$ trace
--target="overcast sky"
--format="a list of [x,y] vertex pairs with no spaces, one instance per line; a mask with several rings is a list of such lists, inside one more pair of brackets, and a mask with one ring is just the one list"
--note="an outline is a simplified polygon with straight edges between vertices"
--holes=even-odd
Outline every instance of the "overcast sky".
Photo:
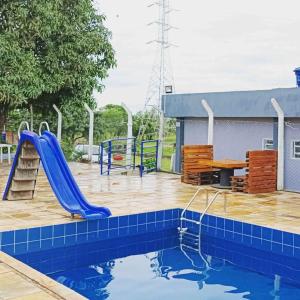
[[[171,55],[176,91],[178,93],[264,89],[295,86],[294,68],[300,66],[300,20],[299,16],[300,0],[206,0],[170,0],[171,6],[179,10],[171,14],[170,23],[180,29],[170,33],[170,40],[179,46],[171,49]],[[112,43],[116,52],[118,64],[117,68],[111,71],[109,77],[105,82],[106,88],[103,94],[97,96],[99,107],[109,103],[120,104],[123,100],[134,112],[143,108],[148,83],[155,54],[155,46],[145,44],[155,38],[156,28],[146,25],[157,19],[157,7],[147,8],[151,1],[141,0],[95,0],[101,12],[107,16],[106,26],[112,31]]]

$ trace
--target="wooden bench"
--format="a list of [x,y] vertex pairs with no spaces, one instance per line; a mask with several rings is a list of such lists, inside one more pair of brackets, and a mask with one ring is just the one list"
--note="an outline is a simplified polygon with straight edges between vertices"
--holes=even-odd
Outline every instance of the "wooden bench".
[[255,151],[248,151],[246,155],[247,168],[246,169],[246,175],[242,176],[232,176],[231,178],[232,192],[242,192],[254,194],[259,193],[264,193],[273,192],[277,190],[277,150],[257,150]]
[[[205,161],[213,161],[213,145],[184,145],[182,148],[182,172],[183,174],[181,178],[182,182],[195,185],[199,185],[210,184],[219,182],[219,170],[205,164]],[[201,159],[201,163],[199,162]]]

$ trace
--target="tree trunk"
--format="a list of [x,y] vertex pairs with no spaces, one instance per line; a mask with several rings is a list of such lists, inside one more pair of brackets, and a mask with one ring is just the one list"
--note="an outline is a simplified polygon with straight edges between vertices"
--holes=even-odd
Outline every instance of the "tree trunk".
[[7,118],[8,112],[8,105],[2,104],[0,104],[0,134],[3,131],[4,127],[4,125],[6,125]]

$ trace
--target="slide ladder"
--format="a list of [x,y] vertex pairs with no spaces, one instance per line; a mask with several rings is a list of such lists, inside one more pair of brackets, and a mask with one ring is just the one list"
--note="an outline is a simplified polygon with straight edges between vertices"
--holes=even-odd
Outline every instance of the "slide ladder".
[[37,176],[39,167],[41,162],[49,182],[59,202],[64,209],[71,213],[73,217],[76,213],[86,219],[96,219],[108,217],[112,214],[108,208],[95,206],[89,203],[81,192],[71,172],[55,135],[48,131],[44,131],[40,137],[34,132],[24,130],[21,135],[10,174],[8,180],[3,196],[3,200],[28,200],[33,199]]
[[39,167],[40,163],[40,158],[36,150],[33,145],[28,142],[23,142],[20,153],[16,163],[15,171],[12,178],[12,182],[7,196],[7,200],[20,200],[33,199],[36,181]]

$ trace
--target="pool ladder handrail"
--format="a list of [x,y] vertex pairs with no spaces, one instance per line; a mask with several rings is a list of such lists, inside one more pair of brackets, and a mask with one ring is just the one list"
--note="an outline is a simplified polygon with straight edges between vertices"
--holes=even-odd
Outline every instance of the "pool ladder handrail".
[[[211,269],[209,261],[205,259],[201,252],[201,229],[202,221],[204,217],[208,210],[214,202],[218,197],[219,195],[224,194],[224,213],[227,209],[227,196],[226,198],[227,192],[225,191],[217,191],[213,196],[211,201],[208,201],[208,189],[198,188],[194,195],[193,195],[191,199],[184,209],[181,214],[180,221],[180,227],[177,229],[179,230],[180,248],[183,253],[191,262],[194,267],[201,268],[195,265],[193,259],[184,251],[183,246],[187,248],[198,252],[199,255],[203,261],[205,265],[205,270]],[[194,220],[186,218],[184,218],[184,214],[196,198],[200,191],[206,191],[206,208],[200,216],[199,221]],[[198,235],[196,234],[187,232],[187,228],[183,228],[183,221],[187,221],[199,225],[199,231]],[[194,245],[198,245],[197,250],[191,246],[183,244],[183,236],[186,234],[194,238]]]
[[190,221],[190,219],[184,218],[184,215],[187,210],[196,198],[199,193],[203,191],[206,191],[206,197],[208,200],[208,190],[206,189],[202,189],[204,188],[199,187],[190,200],[186,206],[181,213],[180,220],[180,226],[179,231],[181,232],[183,228],[183,221]]
[[[178,227],[180,241],[182,244],[183,237],[185,234],[193,238],[194,238],[194,245],[198,244],[198,249],[194,249],[193,247],[186,245],[185,246],[194,250],[201,251],[200,249],[201,243],[201,233],[202,221],[207,212],[211,206],[218,197],[219,195],[223,194],[224,196],[224,212],[228,211],[227,210],[227,191],[217,191],[213,196],[209,202],[208,199],[208,190],[206,189],[198,188],[197,190],[183,211],[182,211],[180,219],[180,227]],[[198,221],[191,219],[185,218],[184,215],[187,210],[196,198],[200,191],[206,191],[206,203],[207,203],[206,207],[200,216],[199,221]],[[199,225],[199,231],[198,235],[190,232],[187,232],[188,228],[183,228],[183,221],[189,222],[194,224]]]
[[[179,231],[181,232],[183,229],[183,221],[194,223],[200,226],[205,215],[210,207],[218,197],[219,195],[223,194],[224,196],[224,211],[226,214],[227,208],[227,199],[226,194],[227,196],[227,191],[217,191],[213,196],[211,201],[208,200],[208,194],[209,190],[199,187],[183,210],[180,217],[180,226]],[[191,205],[193,203],[197,196],[201,191],[205,191],[206,193],[206,207],[202,213],[198,221],[186,218],[184,216],[187,210]]]
[[226,214],[227,208],[227,196],[226,198],[227,192],[223,191],[217,191],[212,198],[212,199],[207,205],[205,209],[201,214],[199,221],[199,225],[201,228],[202,222],[202,221],[207,212],[211,206],[218,197],[218,196],[223,194],[224,196],[224,211]]

